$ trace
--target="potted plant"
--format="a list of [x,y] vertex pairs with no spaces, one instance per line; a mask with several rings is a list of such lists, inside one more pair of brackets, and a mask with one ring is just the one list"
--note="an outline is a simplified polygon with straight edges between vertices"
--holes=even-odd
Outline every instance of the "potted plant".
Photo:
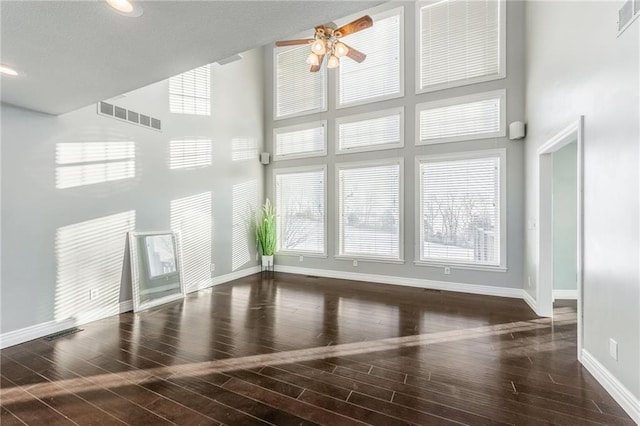
[[263,206],[261,211],[258,215],[256,226],[256,234],[260,251],[262,255],[262,262],[263,268],[268,268],[273,266],[273,260],[276,247],[276,224],[275,209],[268,197]]

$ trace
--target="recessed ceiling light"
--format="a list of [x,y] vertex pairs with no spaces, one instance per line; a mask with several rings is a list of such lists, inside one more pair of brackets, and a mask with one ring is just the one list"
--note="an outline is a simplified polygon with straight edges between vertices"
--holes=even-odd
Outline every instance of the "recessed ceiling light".
[[124,0],[105,0],[118,14],[125,16],[132,17],[138,17],[142,15],[143,11],[139,1]]
[[9,76],[18,76],[18,72],[12,68],[8,66],[4,65],[0,65],[0,74],[6,75]]

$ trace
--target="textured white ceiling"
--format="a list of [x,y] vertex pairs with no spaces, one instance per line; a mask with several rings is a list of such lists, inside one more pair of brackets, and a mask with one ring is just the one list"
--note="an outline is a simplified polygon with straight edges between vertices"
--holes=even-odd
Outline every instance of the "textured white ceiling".
[[83,1],[4,1],[0,3],[1,13],[1,62],[14,67],[26,75],[16,78],[2,76],[2,102],[50,114],[61,114],[147,85],[199,66],[229,57],[234,54],[276,41],[312,27],[365,9],[382,1],[161,1],[147,0],[143,2],[144,14],[138,18],[129,18],[116,14],[103,0]]

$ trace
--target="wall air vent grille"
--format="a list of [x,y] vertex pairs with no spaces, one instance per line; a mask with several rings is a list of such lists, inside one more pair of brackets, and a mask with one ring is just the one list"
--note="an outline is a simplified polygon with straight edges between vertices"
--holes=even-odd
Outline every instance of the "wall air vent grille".
[[100,109],[100,113],[104,114],[105,115],[113,116],[113,115],[114,110],[113,105],[105,102],[101,102],[99,105]]
[[97,104],[97,113],[100,115],[106,116],[127,122],[131,124],[135,124],[146,128],[158,131],[162,130],[161,119],[151,117],[140,113],[117,106],[107,102],[102,101]]
[[139,123],[139,114],[136,112],[128,110],[128,121],[132,122],[133,123]]
[[640,0],[626,0],[623,5],[618,12],[618,37],[640,16]]

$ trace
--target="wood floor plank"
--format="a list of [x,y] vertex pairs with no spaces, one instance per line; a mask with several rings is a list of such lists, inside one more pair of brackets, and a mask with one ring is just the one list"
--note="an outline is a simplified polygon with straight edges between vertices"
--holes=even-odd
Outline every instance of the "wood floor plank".
[[553,320],[537,317],[522,300],[277,273],[271,278],[254,275],[188,295],[186,299],[137,313],[127,313],[83,325],[83,331],[50,341],[40,339],[0,350],[0,421],[6,425],[76,424],[80,425],[143,424],[225,425],[354,425],[457,424],[480,425],[632,425],[633,421],[576,359],[576,302],[558,302]]

